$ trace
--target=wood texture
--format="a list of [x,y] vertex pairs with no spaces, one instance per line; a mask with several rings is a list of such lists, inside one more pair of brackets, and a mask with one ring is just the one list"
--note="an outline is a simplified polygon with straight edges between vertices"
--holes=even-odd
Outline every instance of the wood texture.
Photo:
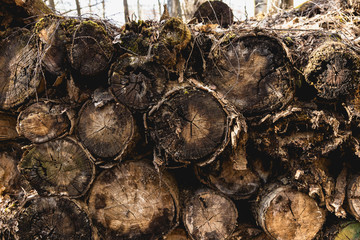
[[30,183],[32,187],[36,189],[40,195],[63,195],[71,197],[77,197],[81,196],[89,189],[90,185],[94,178],[95,172],[95,167],[93,163],[77,142],[69,138],[65,138],[63,139],[55,140],[34,146],[26,152],[25,152],[19,165],[21,173]]
[[177,187],[166,174],[157,172],[155,168],[145,161],[125,161],[116,166],[101,173],[96,179],[90,192],[89,201],[89,207],[90,215],[94,223],[98,227],[99,232],[103,239],[156,239],[170,231],[178,222],[179,211]]

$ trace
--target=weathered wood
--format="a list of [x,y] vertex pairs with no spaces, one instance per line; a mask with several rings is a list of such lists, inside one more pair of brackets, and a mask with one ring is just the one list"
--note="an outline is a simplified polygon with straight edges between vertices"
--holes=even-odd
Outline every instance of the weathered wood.
[[134,55],[124,54],[111,67],[109,78],[110,90],[116,100],[130,108],[139,111],[145,111],[160,100],[167,84],[167,74],[164,68],[160,64],[160,66],[153,61],[147,60],[147,57],[133,56]]
[[156,239],[170,231],[177,224],[179,216],[179,204],[177,188],[170,176],[163,172],[159,173],[154,167],[145,161],[125,161],[101,173],[95,181],[89,195],[89,207],[90,215],[98,229],[102,239]]
[[66,198],[46,197],[42,198],[37,196],[36,198],[28,200],[25,205],[25,209],[22,210],[18,218],[18,230],[16,234],[20,239],[75,239],[88,240],[92,239],[91,223],[86,213],[73,201]]
[[18,117],[17,124],[17,131],[20,135],[25,137],[34,143],[42,143],[64,135],[69,133],[72,126],[73,114],[71,110],[68,106],[59,103],[48,101],[44,101],[42,102],[38,102],[31,105],[21,112]]
[[4,113],[0,112],[0,141],[13,140],[19,137],[19,135],[16,130],[16,116],[6,113]]
[[5,145],[6,150],[1,149],[0,156],[0,193],[1,195],[5,193],[15,194],[20,191],[21,187],[21,178],[20,173],[17,168],[18,161],[21,156],[21,152],[18,146]]
[[226,239],[230,237],[236,227],[238,212],[233,202],[229,199],[209,189],[199,189],[187,199],[183,213],[183,222],[188,232],[194,240],[207,239]]
[[202,4],[199,7],[196,11],[193,18],[197,18],[198,21],[201,22],[207,23],[218,24],[223,27],[227,27],[233,23],[233,18],[234,18],[232,10],[227,4],[221,1],[207,1]]
[[337,42],[326,42],[314,50],[309,57],[308,63],[304,71],[305,79],[309,84],[314,86],[317,91],[317,95],[322,98],[330,100],[353,95],[357,89],[359,84],[360,70],[360,57],[352,49],[344,44]]
[[207,71],[204,75],[204,82],[214,86],[217,92],[221,93],[223,97],[236,106],[239,111],[243,113],[245,117],[262,115],[282,108],[292,100],[294,93],[294,86],[291,67],[291,61],[288,56],[286,48],[277,38],[264,34],[249,34],[247,35],[234,33],[226,34],[220,41],[220,43],[215,45],[211,53]]
[[242,199],[247,199],[256,194],[258,190],[261,185],[261,181],[258,175],[250,169],[236,169],[234,165],[237,164],[230,159],[224,158],[219,157],[218,160],[209,165],[202,167],[195,167],[195,170],[200,181],[230,197],[237,200]]
[[249,224],[239,224],[236,228],[235,232],[232,235],[229,239],[230,240],[271,240],[272,238],[264,233],[261,229],[256,228],[256,227]]
[[95,76],[108,69],[114,52],[114,48],[112,44],[112,41],[104,27],[90,20],[84,21],[75,21],[72,19],[63,23],[68,32],[67,34],[71,36],[71,41],[67,45],[67,55],[72,68],[79,72],[82,76]]
[[214,157],[220,153],[229,141],[229,124],[228,113],[226,109],[216,97],[208,91],[189,87],[184,88],[169,92],[159,104],[155,105],[150,111],[147,117],[147,126],[150,131],[150,134],[159,149],[164,150],[166,155],[172,158],[175,162],[188,163],[195,163],[199,165],[204,165],[214,160]]
[[257,222],[264,230],[268,235],[275,239],[282,240],[288,239],[299,240],[309,240],[313,239],[322,227],[325,221],[325,213],[323,209],[319,208],[315,200],[303,193],[293,189],[289,186],[283,186],[275,184],[273,185],[269,185],[260,196],[255,208]]
[[55,75],[60,75],[64,72],[65,68],[66,49],[65,45],[67,41],[65,33],[64,24],[64,19],[60,17],[52,15],[48,15],[40,19],[36,24],[34,30],[38,36],[40,41],[39,44],[41,47],[42,52],[41,63],[44,66],[45,70]]
[[171,231],[171,232],[162,238],[165,240],[190,240],[190,238],[187,233],[185,229],[178,227]]
[[64,138],[62,139],[54,140],[34,146],[25,152],[19,164],[19,168],[22,175],[30,182],[31,186],[37,190],[40,195],[63,195],[71,197],[80,197],[88,190],[94,178],[95,172],[95,167],[93,162],[88,157],[80,145],[70,138]]
[[79,118],[76,131],[81,143],[97,158],[113,159],[117,160],[121,159],[124,155],[132,150],[137,140],[138,133],[137,132],[137,127],[134,119],[131,113],[124,105],[111,101],[111,96],[107,94],[110,100],[103,102],[94,100],[90,100],[85,103],[79,113]]
[[349,181],[347,185],[347,201],[349,209],[350,214],[353,215],[358,221],[360,218],[360,176],[358,175],[354,175]]
[[35,95],[36,93],[42,78],[40,71],[38,60],[38,51],[36,47],[30,31],[26,29],[15,29],[8,32],[7,36],[0,41],[0,70],[1,68],[0,77],[0,109],[10,109],[18,106],[24,103],[29,98]]

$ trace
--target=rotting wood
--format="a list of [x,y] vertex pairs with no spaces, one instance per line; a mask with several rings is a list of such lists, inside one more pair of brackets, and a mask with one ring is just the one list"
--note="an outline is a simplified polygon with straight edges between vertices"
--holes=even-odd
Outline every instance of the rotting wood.
[[234,16],[231,8],[225,3],[221,1],[206,1],[198,7],[198,8],[194,14],[194,18],[195,18],[200,22],[208,23],[217,24],[223,27],[227,27],[232,24],[234,20]]
[[100,236],[104,239],[156,239],[161,236],[164,235],[177,225],[179,217],[179,199],[177,187],[172,178],[165,172],[159,173],[151,163],[144,161],[126,161],[122,162],[110,169],[106,170],[99,175],[95,181],[89,195],[89,207],[90,215],[98,229]]
[[73,201],[65,198],[49,197],[35,197],[34,199],[30,199],[25,203],[24,208],[20,213],[18,220],[18,230],[16,234],[21,239],[72,239],[87,240],[92,239],[91,223],[86,213]]
[[30,149],[25,152],[18,166],[21,173],[30,183],[32,187],[36,189],[40,195],[62,195],[72,197],[80,197],[88,190],[95,176],[95,167],[93,162],[89,159],[88,155],[80,146],[77,142],[70,138],[63,138],[32,146]]

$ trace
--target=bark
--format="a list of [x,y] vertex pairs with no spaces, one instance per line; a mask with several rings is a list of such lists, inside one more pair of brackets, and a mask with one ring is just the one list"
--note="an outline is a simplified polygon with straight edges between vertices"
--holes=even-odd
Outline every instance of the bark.
[[71,197],[80,197],[88,190],[93,180],[95,173],[95,167],[93,163],[77,142],[69,138],[64,138],[33,146],[25,152],[19,164],[19,168],[22,175],[30,182],[31,186],[37,190],[40,195],[63,195]]
[[239,34],[233,33],[227,35],[223,38],[214,47],[209,57],[212,64],[206,67],[208,71],[204,75],[204,82],[215,86],[217,91],[223,95],[230,102],[235,105],[238,110],[243,113],[245,117],[257,116],[281,109],[292,100],[294,93],[294,87],[291,66],[291,61],[288,57],[286,48],[277,38],[264,34]]
[[154,141],[160,151],[164,151],[165,156],[169,156],[173,161],[187,164],[190,163],[195,163],[199,165],[204,165],[214,161],[220,150],[226,146],[229,140],[229,124],[228,119],[229,113],[219,100],[219,99],[206,90],[187,87],[169,92],[162,101],[151,109],[148,115],[146,124],[150,132],[151,137]]
[[9,31],[6,37],[1,40],[0,45],[0,58],[3,59],[0,63],[1,72],[0,75],[0,108],[8,110],[8,109],[17,107],[25,102],[29,98],[35,95],[40,84],[42,77],[40,74],[40,70],[38,60],[38,51],[35,44],[32,40],[30,31],[26,29],[17,29]]
[[71,42],[67,46],[67,55],[72,68],[82,75],[85,76],[95,76],[107,70],[113,55],[114,49],[111,38],[105,30],[104,27],[92,21],[73,22],[71,20],[63,24],[69,24],[66,27],[71,37]]
[[337,100],[342,97],[351,96],[354,94],[358,86],[360,59],[356,53],[344,44],[335,42],[326,42],[313,51],[310,56],[308,63],[304,71],[306,81],[316,89],[318,97],[330,100],[334,99]]
[[43,17],[39,20],[35,26],[34,32],[39,36],[39,45],[42,51],[41,63],[45,70],[55,75],[61,75],[64,71],[65,66],[66,51],[65,47],[66,41],[65,30],[63,27],[64,20],[58,17],[51,15]]
[[255,208],[258,223],[268,235],[275,239],[279,239],[310,240],[314,238],[321,229],[325,221],[325,212],[317,205],[316,201],[305,194],[297,191],[288,186],[280,186],[275,184],[265,189],[260,196],[259,200]]
[[129,110],[121,104],[117,104],[110,99],[101,103],[101,101],[92,101],[90,100],[85,103],[79,113],[79,118],[76,132],[82,144],[92,153],[94,157],[99,158],[120,160],[126,153],[131,152],[137,140],[138,133],[134,118]]
[[235,229],[238,213],[234,203],[229,199],[209,189],[199,189],[187,199],[183,212],[183,221],[186,228],[191,237],[196,240],[205,239],[225,239],[229,238]]
[[34,143],[42,143],[65,135],[70,132],[71,126],[72,128],[73,113],[68,106],[59,104],[55,102],[38,102],[31,105],[21,112],[18,117],[17,125],[16,129],[19,134],[20,135],[25,137]]
[[125,22],[129,22],[130,21],[130,17],[129,12],[128,4],[127,0],[123,0],[124,11],[125,21]]
[[73,201],[66,198],[46,197],[45,198],[37,197],[26,202],[26,207],[21,213],[18,219],[18,229],[17,236],[21,239],[78,239],[85,240],[92,239],[91,223],[86,213]]
[[170,175],[164,172],[159,173],[154,167],[145,161],[127,161],[117,165],[111,169],[107,169],[98,176],[94,183],[89,196],[89,207],[90,215],[93,220],[94,224],[98,227],[100,236],[104,239],[156,239],[162,235],[164,235],[177,225],[179,214],[179,207],[177,187]]
[[207,1],[202,4],[199,7],[196,11],[194,15],[194,19],[195,18],[200,22],[215,24],[217,24],[223,27],[227,27],[233,23],[233,14],[231,8],[226,4],[220,1]]
[[117,62],[112,65],[109,75],[110,90],[116,100],[136,111],[146,111],[160,100],[167,84],[167,73],[165,69],[154,62],[143,57],[135,56],[126,54],[120,57]]

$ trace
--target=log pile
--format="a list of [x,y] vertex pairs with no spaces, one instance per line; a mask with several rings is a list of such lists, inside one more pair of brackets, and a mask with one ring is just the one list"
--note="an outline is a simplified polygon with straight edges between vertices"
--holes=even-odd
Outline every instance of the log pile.
[[286,240],[357,239],[360,233],[360,81],[360,33],[357,1],[341,5],[321,1],[259,20],[234,21],[231,9],[221,2],[207,2],[199,8],[189,23],[163,15],[162,21],[146,21],[130,22],[121,27],[114,26],[105,20],[69,18],[55,15],[37,0],[33,4],[8,1],[1,3],[0,83],[0,239],[211,239],[250,240],[269,239]]

